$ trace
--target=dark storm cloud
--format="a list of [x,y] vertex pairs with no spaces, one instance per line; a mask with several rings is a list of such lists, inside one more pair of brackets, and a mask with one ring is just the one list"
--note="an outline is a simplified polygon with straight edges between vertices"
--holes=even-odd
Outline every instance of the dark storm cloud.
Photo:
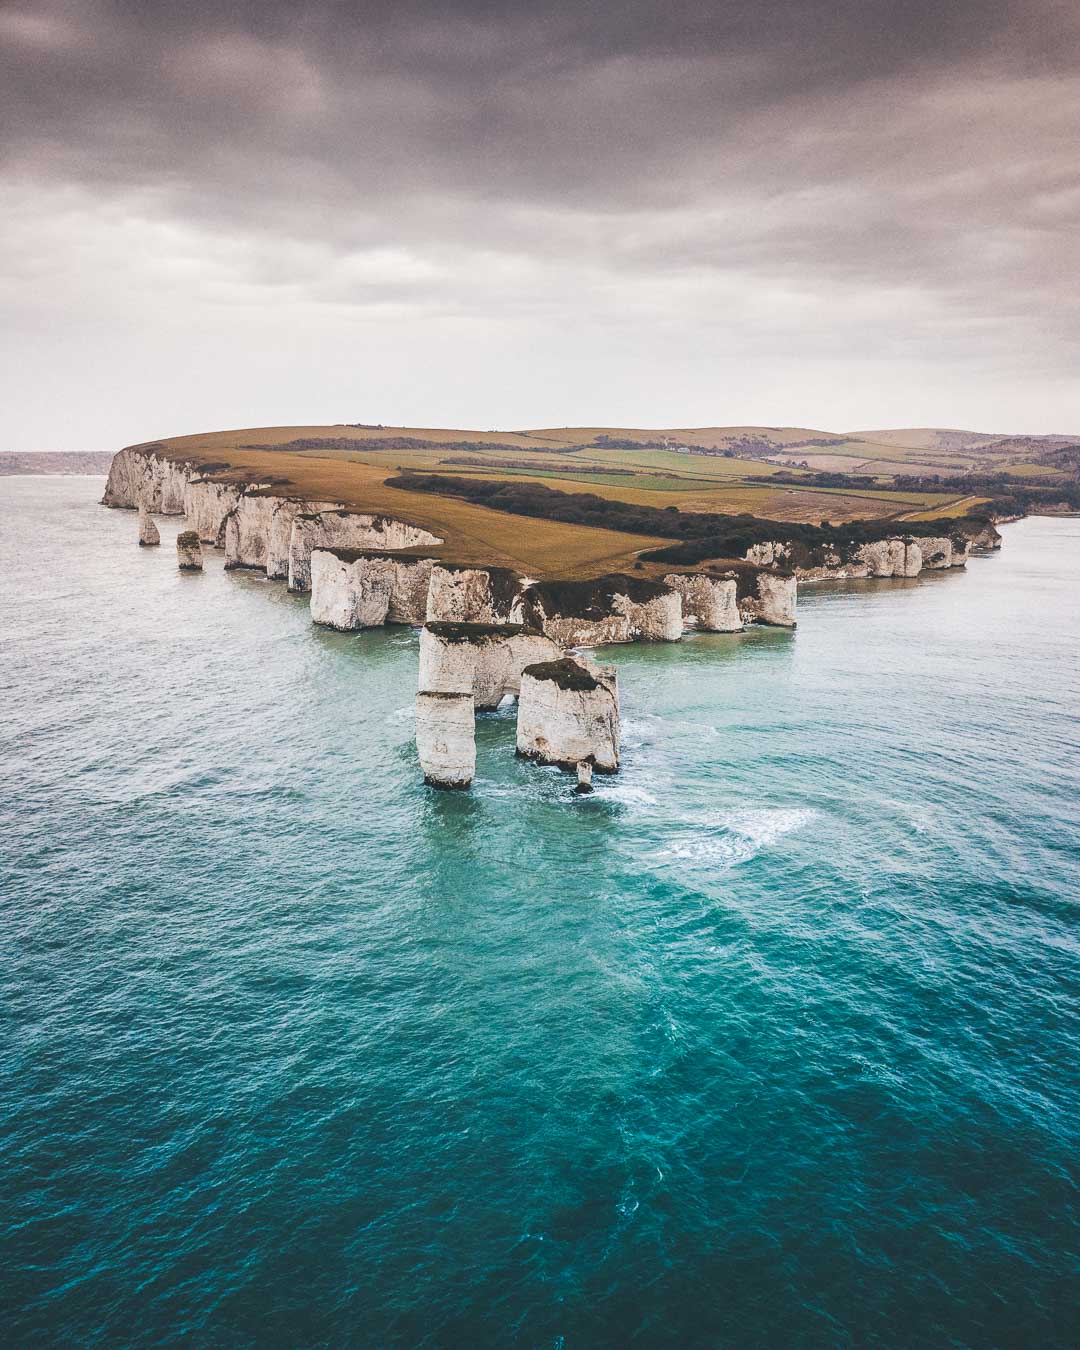
[[845,311],[827,342],[923,343],[931,323],[981,349],[990,365],[1010,359],[1063,365],[1062,338],[1080,336],[1080,309],[1071,280],[1077,266],[1080,16],[1074,5],[1048,0],[741,0],[737,3],[325,3],[184,3],[7,0],[0,9],[0,162],[10,191],[4,238],[15,303],[29,312],[86,280],[85,266],[67,278],[49,260],[88,256],[126,276],[140,266],[226,304],[271,294],[278,301],[485,317],[569,313],[578,296],[607,324],[695,314],[707,332],[717,305],[788,340],[824,342],[817,313],[826,304]]

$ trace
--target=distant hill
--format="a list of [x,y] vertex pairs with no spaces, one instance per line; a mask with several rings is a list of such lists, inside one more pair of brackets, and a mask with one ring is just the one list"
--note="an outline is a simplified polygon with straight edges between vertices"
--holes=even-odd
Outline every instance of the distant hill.
[[108,452],[59,452],[0,452],[0,476],[26,475],[106,475],[113,456]]

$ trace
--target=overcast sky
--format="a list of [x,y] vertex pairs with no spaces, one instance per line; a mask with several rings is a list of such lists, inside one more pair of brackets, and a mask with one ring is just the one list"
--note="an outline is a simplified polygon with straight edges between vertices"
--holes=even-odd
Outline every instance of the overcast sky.
[[573,423],[641,425],[792,424],[831,429],[933,424],[996,431],[1080,432],[1080,7],[1072,0],[567,0],[560,2],[273,0],[0,0],[0,290],[3,385],[0,449],[101,448],[182,432],[261,424],[357,421],[498,428]]

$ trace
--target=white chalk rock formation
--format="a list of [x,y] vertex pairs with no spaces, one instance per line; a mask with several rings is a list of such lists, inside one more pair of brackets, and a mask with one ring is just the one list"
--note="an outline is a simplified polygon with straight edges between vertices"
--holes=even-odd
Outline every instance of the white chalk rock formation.
[[584,760],[578,762],[576,767],[577,781],[575,792],[582,794],[593,792],[592,783],[593,767],[591,761]]
[[346,631],[382,626],[387,623],[422,624],[425,616],[432,560],[420,557],[398,556],[374,550],[337,549],[315,549],[310,556],[312,622]]
[[109,507],[132,509],[145,505],[152,513],[181,516],[184,512],[184,495],[187,481],[193,471],[191,463],[166,457],[155,442],[146,445],[124,448],[113,457],[102,502]]
[[197,533],[191,530],[185,530],[178,535],[176,541],[178,568],[182,571],[203,571],[203,558],[201,542]]
[[885,578],[917,576],[922,566],[922,555],[919,542],[911,537],[891,537],[864,544],[857,550],[856,559],[866,566],[866,576]]
[[988,554],[1001,548],[1002,536],[993,523],[985,522],[969,539],[969,553],[976,556]]
[[597,665],[581,659],[564,658],[527,667],[522,674],[517,725],[517,752],[521,756],[574,771],[584,761],[601,773],[615,773],[619,766],[619,706],[615,667]]
[[315,549],[392,550],[408,549],[439,544],[441,539],[427,531],[393,518],[344,510],[331,510],[297,515],[292,523],[288,549],[288,587],[290,591],[303,592],[311,588],[311,556]]
[[160,544],[160,534],[156,524],[145,506],[140,506],[138,510],[138,541],[140,546],[156,546]]
[[270,579],[282,579],[287,576],[289,541],[294,520],[302,512],[314,512],[338,508],[340,503],[307,500],[283,496],[261,489],[252,489],[242,492],[236,504],[224,520],[225,569],[250,568],[264,570]]
[[416,745],[425,783],[440,788],[467,788],[475,776],[475,713],[472,695],[468,693],[420,692],[416,698]]
[[732,572],[701,571],[697,572],[669,574],[663,578],[663,582],[681,595],[684,624],[704,631],[721,632],[739,632],[744,626],[739,610],[736,578]]
[[740,568],[738,572],[740,613],[745,623],[757,622],[764,625],[796,628],[797,582],[794,575],[772,570],[756,569],[753,573]]
[[683,628],[682,595],[670,586],[646,579],[616,574],[580,581],[553,581],[534,583],[525,590],[525,621],[564,648],[646,640],[676,641],[681,637]]
[[944,570],[952,566],[953,548],[951,538],[944,536],[937,537],[919,536],[918,543],[922,557],[922,570]]
[[243,492],[262,485],[252,484],[242,485],[215,481],[209,478],[193,477],[187,482],[183,509],[189,527],[195,530],[203,543],[223,547],[226,518],[236,507]]
[[500,567],[475,567],[442,562],[435,565],[431,574],[426,616],[429,622],[490,624],[521,624],[523,615],[521,580],[513,570]]
[[529,665],[556,660],[563,654],[552,640],[538,633],[529,632],[516,625],[486,625],[429,623],[420,631],[419,686],[421,690],[437,692],[468,692],[473,695],[477,711],[495,709],[505,696],[519,694],[522,671]]
[[746,561],[758,566],[767,567],[786,565],[790,559],[789,546],[779,541],[771,541],[752,545],[744,556]]
[[952,550],[951,567],[965,567],[971,552],[970,539],[963,535],[958,534],[951,537]]

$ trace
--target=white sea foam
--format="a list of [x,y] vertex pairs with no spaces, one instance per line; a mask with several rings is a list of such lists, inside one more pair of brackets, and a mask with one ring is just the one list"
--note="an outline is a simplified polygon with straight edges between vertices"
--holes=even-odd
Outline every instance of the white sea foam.
[[667,845],[654,855],[654,862],[658,865],[696,873],[726,870],[748,861],[764,850],[772,847],[787,835],[805,826],[817,813],[811,809],[797,808],[746,809],[707,815],[693,831],[681,830],[671,837]]

